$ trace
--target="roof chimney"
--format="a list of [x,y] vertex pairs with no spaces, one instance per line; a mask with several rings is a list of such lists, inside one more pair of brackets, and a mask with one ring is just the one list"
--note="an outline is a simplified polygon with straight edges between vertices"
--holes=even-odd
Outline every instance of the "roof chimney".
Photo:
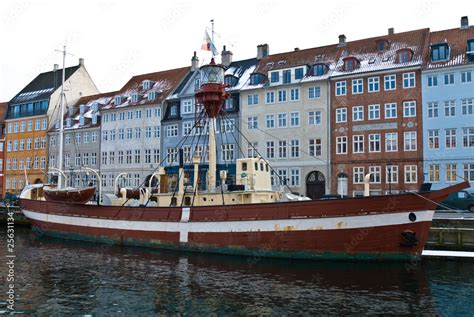
[[394,28],[392,27],[393,28],[389,28],[388,31],[388,35],[393,35],[394,33]]
[[227,51],[226,48],[225,44],[223,47],[223,50],[221,54],[221,62],[225,67],[229,66],[232,62],[232,58],[233,54],[231,51]]
[[58,64],[54,64],[53,69],[53,71],[55,71],[59,69],[59,65]]
[[346,36],[344,34],[340,34],[342,35],[339,35],[339,42],[338,46],[345,46],[346,44]]
[[468,16],[465,16],[461,17],[461,29],[468,29],[469,27]]
[[79,58],[79,64],[80,66],[84,66],[84,58]]
[[199,67],[199,59],[196,54],[196,51],[194,51],[194,54],[191,60],[191,71],[194,71],[198,69]]
[[294,51],[299,51],[300,50],[297,46],[296,48],[295,46]]
[[257,59],[259,60],[268,57],[269,53],[269,45],[267,44],[262,44],[257,46]]

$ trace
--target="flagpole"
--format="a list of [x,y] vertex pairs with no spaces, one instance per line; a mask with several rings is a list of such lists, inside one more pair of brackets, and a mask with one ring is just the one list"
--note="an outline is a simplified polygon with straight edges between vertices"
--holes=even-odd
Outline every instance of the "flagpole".
[[[212,27],[212,32],[211,37],[212,43],[214,46],[214,19],[212,19],[210,20]],[[214,53],[212,50],[213,55],[214,57]]]

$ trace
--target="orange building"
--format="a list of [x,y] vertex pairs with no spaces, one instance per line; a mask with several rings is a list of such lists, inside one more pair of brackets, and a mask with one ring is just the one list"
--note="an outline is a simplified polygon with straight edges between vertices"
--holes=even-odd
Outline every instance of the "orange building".
[[[7,192],[18,194],[25,185],[25,172],[30,183],[47,182],[48,150],[47,132],[56,122],[60,111],[59,106],[60,102],[62,69],[55,65],[54,70],[40,74],[22,90],[9,102],[5,120],[6,131],[4,167],[4,177],[3,196]],[[64,87],[65,99],[68,104],[72,105],[82,96],[99,93],[96,87],[84,66],[84,60],[79,58],[79,65],[65,68],[65,82]]]
[[5,126],[4,122],[5,116],[7,110],[8,104],[7,102],[3,102],[5,103],[0,103],[0,198],[4,198],[3,194],[3,190],[4,168],[4,163],[5,143]]

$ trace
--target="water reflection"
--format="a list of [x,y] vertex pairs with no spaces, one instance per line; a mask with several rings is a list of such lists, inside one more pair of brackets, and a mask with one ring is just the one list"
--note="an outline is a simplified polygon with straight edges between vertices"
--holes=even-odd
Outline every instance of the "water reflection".
[[[470,273],[474,268],[474,263],[444,262],[414,263],[351,263],[278,260],[243,257],[184,253],[86,243],[32,236],[28,230],[19,230],[17,234],[16,259],[16,274],[18,289],[17,308],[27,313],[58,316],[67,315],[91,315],[140,316],[162,314],[197,314],[201,315],[218,314],[260,315],[317,314],[358,314],[362,313],[381,314],[391,313],[402,314],[472,314],[473,305],[459,305],[472,296],[474,279]],[[2,230],[0,246],[0,256],[4,257],[5,249]],[[0,266],[0,274],[4,280],[5,266]]]

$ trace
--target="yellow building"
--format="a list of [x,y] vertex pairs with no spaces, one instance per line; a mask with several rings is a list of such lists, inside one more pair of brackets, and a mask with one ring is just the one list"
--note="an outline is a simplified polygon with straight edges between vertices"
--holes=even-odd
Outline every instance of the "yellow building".
[[[48,145],[47,132],[57,121],[60,111],[60,103],[62,70],[56,64],[53,70],[40,74],[22,90],[9,102],[5,122],[6,130],[4,168],[4,177],[3,196],[6,192],[19,193],[25,184],[25,172],[30,183],[46,182],[47,178],[47,169]],[[79,64],[65,69],[65,76],[64,91],[67,104],[72,105],[82,96],[99,93],[90,76],[84,66],[84,60],[79,58]]]

